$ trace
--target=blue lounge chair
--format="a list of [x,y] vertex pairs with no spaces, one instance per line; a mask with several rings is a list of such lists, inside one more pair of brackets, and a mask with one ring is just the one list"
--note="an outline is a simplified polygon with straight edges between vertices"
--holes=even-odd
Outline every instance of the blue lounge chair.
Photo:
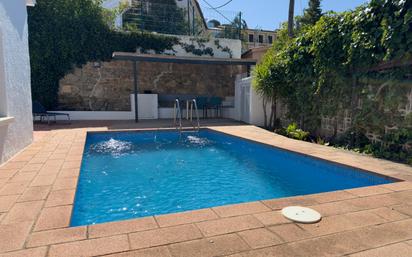
[[199,96],[195,98],[197,105],[198,109],[203,111],[203,118],[207,118],[207,112],[208,98],[204,96]]
[[218,97],[211,97],[209,100],[208,105],[208,109],[212,109],[215,110],[216,117],[220,117],[221,116],[222,98]]
[[32,106],[33,120],[35,121],[37,116],[38,117],[40,118],[40,122],[43,122],[44,119],[46,119],[48,124],[50,125],[50,119],[51,117],[55,119],[54,120],[55,124],[57,121],[57,116],[66,116],[69,123],[70,123],[70,115],[66,113],[62,113],[48,112],[42,104],[36,101],[34,101]]

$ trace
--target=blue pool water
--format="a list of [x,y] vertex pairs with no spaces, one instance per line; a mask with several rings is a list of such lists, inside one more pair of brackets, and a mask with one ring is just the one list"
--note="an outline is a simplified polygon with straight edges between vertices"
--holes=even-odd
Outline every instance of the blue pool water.
[[252,201],[308,194],[375,185],[394,182],[387,178],[304,156],[209,130],[202,130],[198,133],[180,135],[176,132],[130,132],[88,133],[71,222],[72,226],[91,224],[149,216]]

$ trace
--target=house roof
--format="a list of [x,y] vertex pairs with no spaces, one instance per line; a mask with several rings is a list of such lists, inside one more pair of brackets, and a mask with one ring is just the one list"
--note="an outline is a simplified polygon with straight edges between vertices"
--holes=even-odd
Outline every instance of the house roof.
[[201,57],[184,57],[167,55],[153,54],[145,54],[125,52],[114,52],[112,56],[115,60],[133,61],[154,62],[169,63],[192,64],[220,65],[245,65],[247,66],[256,65],[257,61],[253,59],[235,59],[223,58]]
[[242,54],[242,58],[246,58],[246,56],[248,56],[253,53],[256,52],[264,52],[268,51],[271,47],[272,46],[261,46],[263,47],[258,47],[252,48],[243,53]]
[[243,30],[246,30],[244,31],[255,32],[259,32],[270,33],[274,33],[276,34],[278,30],[270,30],[258,29],[254,29],[248,28]]

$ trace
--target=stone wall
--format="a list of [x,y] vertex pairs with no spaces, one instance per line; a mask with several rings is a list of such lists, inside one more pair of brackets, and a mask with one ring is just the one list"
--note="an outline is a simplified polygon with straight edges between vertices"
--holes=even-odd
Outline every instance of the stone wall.
[[[89,63],[80,68],[75,68],[72,73],[68,74],[60,81],[59,92],[59,110],[87,111],[126,111],[131,109],[129,96],[133,91],[133,66],[131,62],[115,61],[110,62],[96,63]],[[138,67],[139,89],[139,93],[143,93],[147,91],[160,94],[188,94],[227,97],[226,96],[234,96],[234,86],[236,74],[240,73],[240,68],[235,66],[205,65],[172,64],[160,63],[149,63],[141,62]]]
[[[319,131],[320,136],[327,138],[333,137],[335,135],[341,135],[350,129],[352,125],[352,119],[350,111],[345,108],[340,116],[323,116],[321,119],[321,125]],[[412,114],[412,84],[409,83],[408,85],[410,89],[406,93],[405,97],[407,101],[403,104],[399,104],[397,112],[403,119],[407,120]],[[287,117],[287,105],[282,104],[281,101],[278,101],[277,110],[277,117],[280,119],[282,126],[287,127],[291,122]],[[366,135],[372,142],[377,142],[381,141],[382,134],[374,132],[367,132]],[[392,127],[385,126],[383,129],[385,134],[394,131],[398,130],[399,128],[395,123]],[[412,129],[412,122],[407,127]],[[361,103],[357,108],[362,108]]]

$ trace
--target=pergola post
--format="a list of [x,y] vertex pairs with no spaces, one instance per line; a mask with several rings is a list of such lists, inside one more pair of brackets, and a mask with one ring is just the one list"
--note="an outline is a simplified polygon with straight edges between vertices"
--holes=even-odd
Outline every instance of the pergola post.
[[138,66],[137,61],[133,61],[133,65],[134,83],[134,99],[135,117],[135,121],[137,124],[139,119],[138,114],[138,76],[137,72]]

